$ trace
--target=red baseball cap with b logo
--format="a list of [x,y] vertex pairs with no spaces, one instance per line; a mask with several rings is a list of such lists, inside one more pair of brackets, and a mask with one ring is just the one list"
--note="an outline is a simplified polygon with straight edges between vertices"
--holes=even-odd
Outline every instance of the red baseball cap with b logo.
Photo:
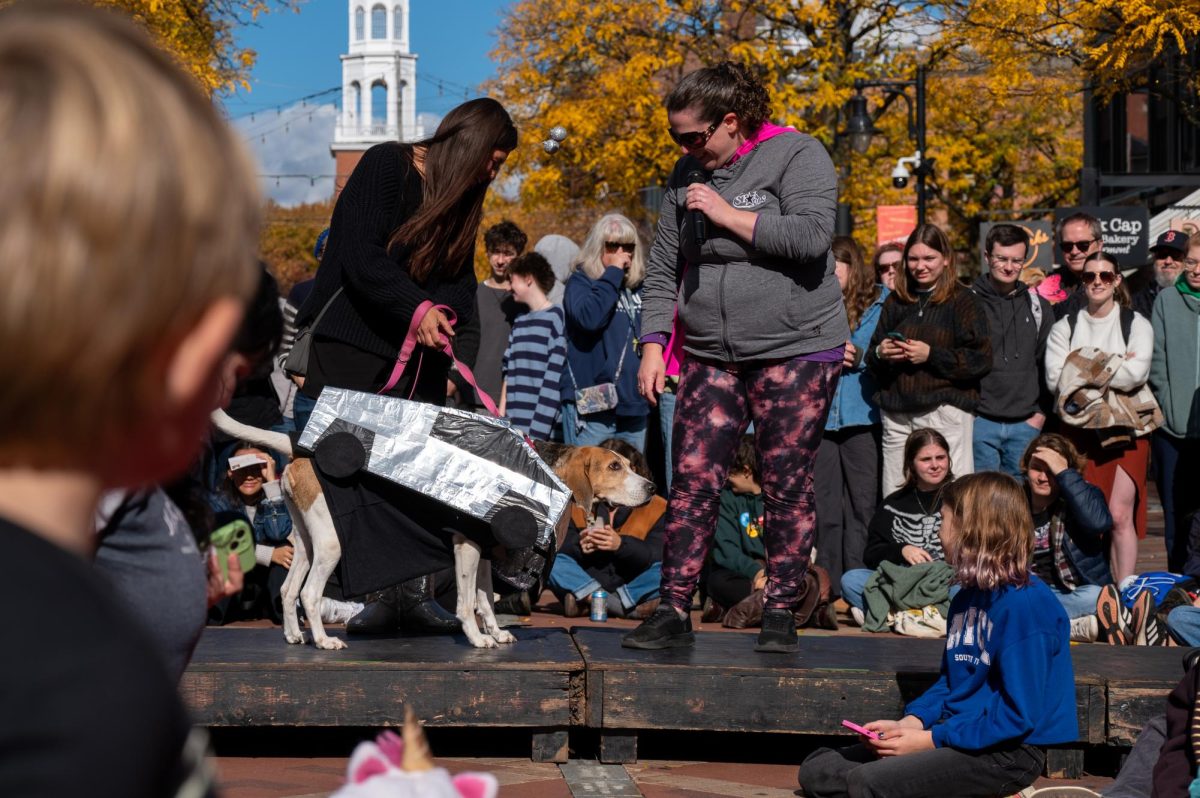
[[1160,249],[1170,249],[1182,256],[1187,254],[1189,236],[1182,231],[1176,230],[1168,230],[1158,236],[1153,246],[1150,248],[1152,253]]

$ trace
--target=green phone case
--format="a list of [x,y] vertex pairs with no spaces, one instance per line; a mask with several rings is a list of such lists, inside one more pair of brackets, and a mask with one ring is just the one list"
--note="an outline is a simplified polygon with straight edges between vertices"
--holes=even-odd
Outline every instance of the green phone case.
[[231,551],[238,555],[238,561],[243,573],[250,571],[256,564],[255,550],[251,526],[245,520],[236,520],[225,525],[214,531],[210,537],[210,546],[216,551],[218,566],[221,572],[223,581],[228,579],[228,555]]

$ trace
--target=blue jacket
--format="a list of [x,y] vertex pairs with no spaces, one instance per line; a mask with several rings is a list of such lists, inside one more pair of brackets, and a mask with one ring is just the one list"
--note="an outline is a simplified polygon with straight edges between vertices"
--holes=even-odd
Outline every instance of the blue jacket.
[[649,406],[637,391],[637,373],[641,363],[635,347],[641,328],[641,290],[632,293],[634,309],[631,319],[623,306],[621,285],[625,272],[617,267],[607,267],[598,280],[591,280],[582,270],[576,269],[567,280],[563,298],[563,306],[566,322],[567,360],[571,371],[562,377],[562,402],[574,402],[576,389],[614,381],[623,348],[627,347],[617,386],[619,402],[615,412],[622,416],[647,416]]
[[875,378],[867,368],[866,354],[880,317],[881,309],[890,290],[885,286],[880,286],[880,295],[863,313],[849,340],[858,352],[855,364],[849,369],[843,368],[830,408],[825,430],[832,431],[851,427],[877,425],[881,422],[879,407],[873,399],[878,389]]
[[1020,588],[1008,586],[992,591],[964,587],[951,602],[946,644],[939,680],[906,708],[906,714],[916,716],[932,734],[934,746],[976,751],[1003,744],[1055,745],[1078,740],[1075,687],[1069,641],[1069,620],[1058,599],[1042,581],[1031,575],[1029,585]]
[[1059,544],[1066,558],[1077,573],[1083,577],[1083,584],[1106,585],[1114,582],[1108,562],[1108,544],[1113,520],[1102,491],[1090,483],[1077,471],[1069,468],[1056,478],[1060,492],[1054,514],[1062,514],[1064,534]]
[[231,499],[223,490],[209,494],[209,503],[216,515],[215,527],[219,527],[234,520],[241,519],[251,524],[255,543],[264,545],[277,546],[285,542],[292,529],[291,518],[282,497],[274,500],[264,498],[257,506],[252,522],[243,503]]

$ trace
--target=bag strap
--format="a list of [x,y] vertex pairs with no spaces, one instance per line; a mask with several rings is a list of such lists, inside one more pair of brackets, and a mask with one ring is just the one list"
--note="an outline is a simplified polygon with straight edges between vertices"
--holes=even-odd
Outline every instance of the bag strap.
[[309,328],[314,334],[323,317],[337,298],[340,296],[344,289],[344,286],[340,286],[324,305]]
[[613,381],[614,384],[619,384],[619,377],[622,370],[626,354],[631,347],[632,343],[634,327],[634,312],[632,299],[630,298],[628,289],[626,289],[621,298],[626,300],[625,307],[626,312],[629,322],[629,329],[625,344],[622,349],[614,376]]
[[[429,299],[419,305],[414,313],[405,338],[388,381],[378,393],[382,394],[391,390],[398,382],[412,356],[417,344],[417,331],[425,315],[431,310],[439,310],[446,316],[453,326],[458,319],[452,309],[445,305],[436,305]],[[457,359],[450,343],[447,339],[439,350],[449,357],[465,380],[475,391],[485,408],[495,417],[499,417],[498,409],[491,397],[480,389],[472,371],[468,366]],[[422,359],[419,355],[416,373],[413,378],[414,390]]]

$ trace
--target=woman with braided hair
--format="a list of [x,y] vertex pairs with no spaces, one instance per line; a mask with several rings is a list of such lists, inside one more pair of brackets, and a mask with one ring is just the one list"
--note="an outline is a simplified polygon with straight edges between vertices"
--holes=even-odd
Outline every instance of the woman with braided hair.
[[682,152],[668,182],[644,285],[639,390],[652,404],[664,388],[664,350],[677,308],[684,353],[672,441],[674,469],[666,529],[660,609],[622,642],[625,646],[650,649],[692,645],[693,638],[688,610],[716,525],[720,494],[741,437],[752,420],[764,494],[765,610],[757,647],[760,651],[792,652],[797,645],[792,609],[809,564],[814,537],[813,463],[850,334],[830,249],[837,196],[836,174],[828,153],[815,138],[769,122],[770,98],[764,86],[741,64],[725,62],[687,74],[666,99],[669,133]]

